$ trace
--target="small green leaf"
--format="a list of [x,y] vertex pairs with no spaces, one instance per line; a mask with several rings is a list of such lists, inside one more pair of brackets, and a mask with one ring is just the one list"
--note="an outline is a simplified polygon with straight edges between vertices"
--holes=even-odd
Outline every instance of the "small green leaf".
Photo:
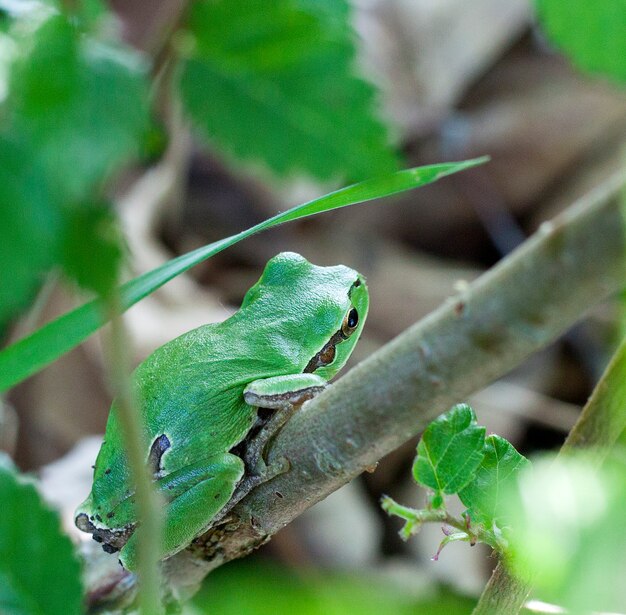
[[485,428],[477,425],[474,412],[468,404],[459,404],[433,421],[424,432],[417,448],[417,455],[413,467],[413,475],[416,482],[433,490],[435,495],[432,505],[438,508],[442,503],[442,494],[455,494],[471,480],[483,457]]
[[519,471],[531,463],[522,455],[505,439],[494,434],[487,437],[484,446],[484,457],[476,472],[474,479],[463,489],[459,492],[459,496],[464,505],[468,507],[468,513],[472,522],[482,523],[486,528],[491,528],[496,521],[502,522],[505,508],[504,500],[510,484],[514,482]]
[[[127,309],[175,277],[223,250],[254,234],[286,222],[394,194],[428,184],[449,175],[485,163],[486,157],[461,162],[437,164],[405,170],[349,186],[276,215],[238,234],[207,245],[171,260],[163,265],[128,282],[120,287],[123,310]],[[23,339],[0,351],[0,390],[5,390],[41,369],[82,342],[106,322],[100,303],[93,301],[61,316]]]
[[80,566],[68,537],[61,532],[59,516],[43,504],[34,486],[19,477],[4,456],[0,455],[0,500],[2,507],[0,518],[0,612],[15,615],[77,615],[82,612],[82,592],[80,580]]
[[569,56],[574,64],[583,70],[608,76],[626,85],[626,2],[622,0],[536,0],[538,17],[549,38],[565,53]]
[[284,0],[277,2],[262,0],[202,0],[192,4],[186,37],[182,37],[181,53],[187,56],[182,65],[180,87],[184,104],[190,116],[209,142],[215,143],[239,159],[265,162],[278,175],[303,171],[322,179],[344,177],[359,179],[391,172],[397,168],[397,158],[390,147],[387,131],[374,115],[374,88],[354,75],[355,49],[346,0],[320,4],[306,0]]

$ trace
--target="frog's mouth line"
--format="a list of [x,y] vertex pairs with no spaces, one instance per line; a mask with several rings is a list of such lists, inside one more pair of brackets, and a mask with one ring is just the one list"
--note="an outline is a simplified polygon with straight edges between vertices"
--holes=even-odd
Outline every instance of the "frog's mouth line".
[[118,551],[125,545],[135,529],[136,525],[132,524],[122,529],[117,530],[113,530],[106,528],[99,528],[91,521],[86,513],[79,513],[75,519],[75,524],[81,531],[92,534],[92,538],[97,542],[102,544],[103,550],[108,553],[113,553]]

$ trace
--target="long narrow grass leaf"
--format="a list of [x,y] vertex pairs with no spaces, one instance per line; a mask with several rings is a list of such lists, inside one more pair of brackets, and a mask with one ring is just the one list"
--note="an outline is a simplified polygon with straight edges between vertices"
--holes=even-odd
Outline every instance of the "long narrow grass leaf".
[[[240,233],[207,245],[173,259],[162,265],[122,285],[120,289],[122,308],[126,310],[170,280],[205,260],[251,235],[289,221],[391,195],[428,184],[446,176],[485,163],[489,158],[484,157],[465,161],[438,164],[404,170],[349,186],[280,213]],[[98,301],[94,300],[50,322],[26,337],[0,351],[0,390],[6,390],[38,371],[78,345],[105,323],[106,319]]]

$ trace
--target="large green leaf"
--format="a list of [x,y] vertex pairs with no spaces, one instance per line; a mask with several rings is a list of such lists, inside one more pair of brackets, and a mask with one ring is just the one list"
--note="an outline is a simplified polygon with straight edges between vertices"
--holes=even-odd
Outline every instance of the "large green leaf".
[[11,69],[7,102],[9,130],[18,140],[31,150],[31,155],[40,162],[64,199],[69,201],[85,199],[94,185],[102,183],[106,176],[139,151],[148,123],[146,68],[135,53],[119,45],[105,44],[78,31],[65,15],[54,14],[31,34],[23,35],[17,22],[15,40],[19,50]]
[[474,412],[468,404],[459,404],[430,423],[424,432],[417,447],[417,455],[413,467],[413,475],[416,482],[433,490],[436,494],[432,504],[437,507],[442,504],[442,494],[454,494],[464,487],[473,477],[483,458],[483,450],[485,439],[485,428],[477,424]]
[[626,84],[626,0],[536,0],[538,17],[549,38],[581,69],[605,75]]
[[22,8],[12,3],[5,19],[8,23],[5,46],[10,52],[0,56],[0,75],[8,74],[8,80],[0,85],[0,89],[9,88],[0,110],[0,309],[0,328],[26,305],[50,268],[60,264],[69,275],[88,288],[102,289],[104,280],[116,277],[116,260],[111,258],[111,243],[92,241],[102,235],[103,216],[84,204],[92,202],[107,176],[139,151],[148,122],[146,71],[137,54],[121,46],[106,45],[79,27],[77,20],[33,0]]
[[46,270],[58,259],[59,235],[63,226],[63,215],[58,201],[54,198],[42,171],[22,147],[0,136],[0,329],[13,316],[28,303],[39,285]]
[[82,592],[80,580],[80,566],[68,537],[61,532],[59,516],[44,505],[33,485],[19,478],[6,458],[0,454],[0,500],[2,507],[0,518],[0,612],[7,615],[77,615],[82,612]]
[[[128,308],[173,278],[228,247],[253,234],[285,222],[393,194],[431,183],[445,176],[484,163],[486,157],[462,162],[445,163],[400,171],[389,175],[350,186],[286,211],[240,233],[213,243],[178,257],[151,271],[121,286],[122,309]],[[39,370],[79,344],[105,322],[99,302],[94,301],[64,315],[0,352],[0,390],[5,390]]]
[[517,473],[531,463],[505,439],[494,434],[485,438],[484,457],[477,471],[474,479],[463,489],[459,493],[460,500],[468,507],[468,512],[472,521],[482,523],[487,529],[491,529],[494,523],[500,521],[506,507],[505,499],[509,486],[515,482]]
[[181,49],[187,57],[182,66],[180,86],[184,104],[189,114],[208,140],[241,159],[263,161],[280,175],[301,170],[320,178],[341,177],[360,179],[390,172],[396,168],[396,159],[390,148],[386,130],[374,116],[374,88],[354,75],[355,50],[346,0],[318,4],[307,0],[284,0],[280,2],[261,0],[202,0],[193,4],[188,25],[188,35]]

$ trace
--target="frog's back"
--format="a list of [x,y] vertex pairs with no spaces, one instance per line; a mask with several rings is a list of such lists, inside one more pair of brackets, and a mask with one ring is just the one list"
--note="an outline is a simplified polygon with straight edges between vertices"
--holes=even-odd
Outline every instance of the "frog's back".
[[[316,267],[299,255],[283,252],[268,263],[259,281],[248,290],[239,310],[223,323],[201,326],[160,347],[138,367],[133,376],[147,441],[146,460],[159,477],[209,455],[229,451],[245,437],[254,422],[256,410],[243,402],[243,390],[253,380],[303,372],[316,352],[321,350],[341,325],[341,320],[351,305],[350,293],[357,279],[356,272],[344,266]],[[114,402],[109,418],[104,442],[97,461],[92,494],[92,501],[114,503],[130,495],[129,471],[121,437],[117,407]]]

